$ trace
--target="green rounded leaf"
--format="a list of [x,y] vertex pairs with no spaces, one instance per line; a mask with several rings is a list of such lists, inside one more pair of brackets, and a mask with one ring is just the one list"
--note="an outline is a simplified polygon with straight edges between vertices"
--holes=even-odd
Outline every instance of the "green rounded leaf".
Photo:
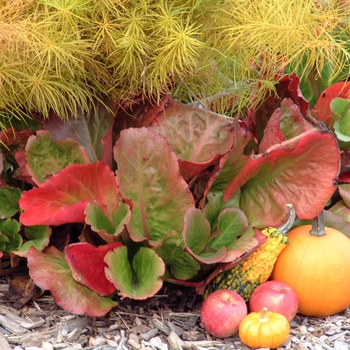
[[19,207],[19,203],[18,203],[21,196],[21,192],[20,189],[6,186],[1,188],[0,189],[0,219],[4,219],[9,218],[15,215],[18,211]]
[[121,296],[133,299],[143,300],[156,294],[162,286],[163,283],[161,277],[165,272],[165,265],[162,259],[152,249],[145,247],[141,247],[134,256],[130,264],[127,247],[121,247],[112,252],[106,253],[105,261],[108,266],[105,271],[107,279],[115,284]]

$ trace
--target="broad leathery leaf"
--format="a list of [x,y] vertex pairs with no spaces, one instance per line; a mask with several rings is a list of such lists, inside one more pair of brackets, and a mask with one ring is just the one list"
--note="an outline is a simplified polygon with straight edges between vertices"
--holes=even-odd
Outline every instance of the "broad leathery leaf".
[[211,237],[211,228],[209,223],[200,209],[190,208],[186,213],[184,220],[184,228],[183,233],[184,241],[186,246],[186,250],[198,260],[201,262],[208,264],[216,263],[221,261],[225,258],[227,250],[224,246],[218,249],[214,249],[207,245],[209,240]]
[[335,139],[330,131],[313,129],[280,144],[272,147],[263,154],[251,156],[243,169],[232,181],[224,193],[224,200],[229,200],[240,188],[241,192],[241,200],[240,207],[246,214],[252,227],[263,228],[280,226],[288,217],[287,203],[291,203],[295,208],[297,216],[301,219],[313,219],[324,207],[336,189],[334,182],[338,176],[340,164],[340,153]]
[[6,243],[6,248],[2,250],[5,253],[9,253],[14,250],[15,250],[19,247],[20,247],[23,241],[22,236],[19,234],[20,226],[18,221],[10,218],[4,220],[0,220],[0,232],[1,234],[6,236],[8,239]]
[[247,112],[247,116],[246,121],[248,125],[250,124],[254,126],[254,135],[259,142],[261,140],[268,121],[275,110],[280,107],[281,101],[285,98],[291,98],[300,109],[303,115],[307,115],[309,104],[303,96],[300,90],[300,80],[293,70],[293,73],[289,75],[280,76],[278,83],[274,87],[275,93],[271,94],[271,92],[267,91],[264,102],[260,104],[258,108],[249,109]]
[[237,194],[224,203],[223,198],[223,191],[216,192],[209,192],[207,195],[207,202],[203,210],[204,217],[209,221],[212,233],[218,229],[218,218],[222,210],[229,207],[239,207],[240,199],[240,190],[236,193]]
[[166,266],[174,277],[179,280],[187,280],[191,278],[197,274],[200,268],[199,264],[194,258],[184,251],[184,247],[183,238],[179,239],[179,234],[169,233],[162,241],[160,247],[155,249],[156,253],[162,258]]
[[350,184],[338,184],[337,188],[338,186],[339,193],[343,200],[346,206],[350,208]]
[[97,202],[89,203],[86,207],[85,212],[86,218],[85,220],[87,224],[91,225],[92,230],[98,233],[99,236],[107,242],[112,242],[116,240],[123,230],[125,226],[129,221],[131,216],[131,211],[129,205],[120,201],[119,205],[113,212],[108,215],[106,209]]
[[122,247],[106,254],[105,261],[108,267],[105,269],[106,277],[116,286],[119,291],[119,295],[123,298],[127,297],[132,299],[141,300],[145,299],[154,295],[159,291],[163,283],[161,277],[165,272],[165,265],[162,259],[152,249],[145,247],[141,247],[134,256],[131,263],[129,261],[127,247]]
[[49,178],[63,169],[73,164],[86,164],[90,163],[89,159],[86,154],[83,148],[77,144],[74,140],[68,139],[64,139],[57,141],[53,141],[49,132],[44,130],[40,130],[36,134],[29,137],[26,147],[27,168],[29,173],[37,185],[44,183]]
[[82,284],[75,281],[70,270],[69,266],[62,253],[53,246],[49,246],[42,253],[33,247],[29,248],[28,258],[29,275],[40,288],[50,291],[57,304],[67,311],[74,314],[84,314],[93,317],[98,317],[103,316],[107,313],[114,307],[119,304],[107,297],[103,297]]
[[243,234],[247,229],[249,225],[248,220],[244,212],[240,208],[234,207],[224,209],[219,215],[218,220],[218,227],[219,233],[214,236],[208,243],[209,246],[217,250],[222,247],[226,247],[229,251],[233,247],[237,238]]
[[208,245],[212,248],[218,250],[223,247],[227,248],[227,252],[225,258],[219,262],[221,263],[233,261],[256,247],[259,243],[255,236],[255,232],[249,223],[245,213],[239,208],[232,207],[223,209],[218,218],[218,232],[214,237],[209,240]]
[[130,128],[122,131],[114,149],[114,156],[118,165],[117,176],[122,195],[133,202],[131,219],[127,227],[131,237],[135,241],[141,241],[145,239],[152,241],[160,241],[166,233],[173,231],[181,232],[183,228],[183,218],[188,208],[194,207],[194,199],[188,188],[187,184],[180,175],[176,156],[171,150],[164,137],[143,127],[139,129]]
[[158,132],[164,136],[175,153],[179,160],[181,172],[186,181],[197,175],[205,169],[216,160],[221,155],[227,152],[233,145],[233,131],[234,119],[191,106],[182,104],[174,100],[170,100],[167,104],[163,111],[156,116],[152,123],[150,128],[154,131]]
[[21,196],[21,191],[20,189],[8,186],[5,186],[0,188],[0,219],[4,219],[9,218],[13,216],[18,212],[19,208],[19,203],[18,203]]
[[117,106],[109,100],[105,99],[104,101],[94,101],[94,103],[90,105],[89,111],[78,110],[78,116],[69,118],[68,120],[62,120],[53,113],[50,116],[44,124],[44,129],[49,130],[54,140],[60,140],[64,138],[69,138],[78,142],[78,144],[85,148],[87,154],[91,162],[95,162],[102,159],[107,165],[111,166],[111,159],[107,159],[105,153],[110,156],[111,152],[112,144],[104,145],[103,139],[107,136],[112,127]]
[[85,285],[100,295],[105,296],[109,295],[115,292],[116,288],[105,276],[105,269],[106,265],[104,261],[104,258],[107,253],[122,246],[121,242],[115,242],[96,247],[89,243],[85,242],[78,242],[67,246],[64,251],[65,258],[72,272],[73,278],[78,282]]
[[328,210],[324,210],[324,214],[325,224],[326,227],[331,227],[341,232],[350,238],[350,208],[346,205],[344,201],[340,200],[333,206]]
[[213,171],[213,176],[208,182],[206,192],[210,191],[214,192],[221,191],[227,188],[227,187],[235,176],[236,176],[241,172],[249,158],[249,156],[244,153],[245,148],[249,143],[252,139],[252,134],[246,131],[244,128],[237,124],[235,127],[235,147],[222,156],[219,163]]
[[252,251],[256,249],[260,246],[261,242],[257,237],[257,230],[250,225],[249,225],[242,235],[237,239],[231,249],[228,249],[227,253],[225,257],[221,263],[232,262],[238,259],[244,255],[248,255]]
[[111,169],[101,161],[96,163],[83,165],[78,164],[69,166],[58,173],[54,175],[38,188],[34,188],[27,192],[23,192],[20,201],[20,208],[25,211],[20,216],[21,223],[28,226],[37,225],[58,225],[69,223],[85,223],[85,216],[84,212],[86,205],[90,202],[97,201],[106,207],[108,212],[112,212],[118,207],[120,195],[115,176]]
[[281,107],[276,110],[272,115],[267,124],[261,141],[259,147],[259,153],[263,153],[269,148],[274,145],[297,136],[306,131],[312,129],[312,126],[306,121],[302,115],[298,106],[290,99],[285,99],[281,101]]
[[23,257],[27,257],[30,246],[34,246],[37,250],[42,251],[47,247],[49,243],[52,230],[49,226],[45,225],[40,226],[29,226],[24,228],[25,232],[25,235],[28,240],[20,246],[17,250],[12,252],[16,255]]
[[338,82],[325,89],[322,93],[311,112],[312,116],[318,120],[324,122],[327,126],[331,127],[332,121],[332,116],[331,103],[333,99],[337,97],[346,99],[350,97],[350,84],[346,82]]
[[37,183],[33,179],[31,175],[28,170],[27,163],[27,158],[26,153],[23,149],[23,151],[17,151],[14,156],[17,163],[18,164],[18,168],[14,171],[13,176],[15,178],[19,181],[21,181],[26,182],[35,187],[37,187]]

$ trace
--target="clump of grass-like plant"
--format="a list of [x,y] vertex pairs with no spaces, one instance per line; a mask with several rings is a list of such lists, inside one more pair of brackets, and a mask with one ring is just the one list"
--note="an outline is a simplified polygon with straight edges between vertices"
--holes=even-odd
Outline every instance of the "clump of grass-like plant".
[[279,73],[292,63],[297,67],[302,64],[302,74],[307,74],[313,69],[321,71],[325,63],[331,61],[335,75],[349,66],[350,53],[347,49],[348,43],[350,9],[341,1],[283,0],[235,0],[231,1],[207,0],[100,0],[5,0],[0,2],[0,111],[3,116],[25,116],[35,112],[47,117],[51,109],[62,118],[76,115],[79,108],[86,109],[90,102],[105,95],[119,104],[138,95],[156,101],[165,93],[170,93],[182,100],[197,100],[207,107],[215,95],[222,111],[234,101],[234,109],[247,105],[252,99],[252,93],[257,102],[262,99],[267,89],[271,90]]

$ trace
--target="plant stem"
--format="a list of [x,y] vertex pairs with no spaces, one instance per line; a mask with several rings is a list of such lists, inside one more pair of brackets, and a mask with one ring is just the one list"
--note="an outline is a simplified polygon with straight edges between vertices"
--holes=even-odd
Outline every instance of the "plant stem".
[[312,222],[312,229],[310,230],[310,234],[314,236],[322,236],[326,235],[324,219],[324,215],[323,210],[322,210],[317,217],[314,218]]
[[277,231],[284,235],[288,234],[287,233],[292,227],[295,221],[296,215],[295,210],[292,204],[287,204],[289,211],[289,216],[286,222],[281,226],[277,228]]

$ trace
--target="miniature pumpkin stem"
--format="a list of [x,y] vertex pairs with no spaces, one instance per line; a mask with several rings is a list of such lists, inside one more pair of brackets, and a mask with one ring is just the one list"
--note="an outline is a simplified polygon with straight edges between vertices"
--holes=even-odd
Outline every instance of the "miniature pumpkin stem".
[[262,322],[267,322],[268,320],[267,316],[266,318],[266,312],[269,310],[265,307],[264,306],[260,313],[260,317],[259,321]]
[[286,222],[281,226],[277,228],[277,231],[284,235],[288,234],[287,233],[292,227],[295,221],[296,215],[295,210],[292,204],[287,204],[289,211],[289,216]]
[[317,217],[314,218],[312,222],[312,229],[310,230],[310,234],[314,236],[322,236],[326,235],[325,227],[324,216],[323,210],[322,210]]

